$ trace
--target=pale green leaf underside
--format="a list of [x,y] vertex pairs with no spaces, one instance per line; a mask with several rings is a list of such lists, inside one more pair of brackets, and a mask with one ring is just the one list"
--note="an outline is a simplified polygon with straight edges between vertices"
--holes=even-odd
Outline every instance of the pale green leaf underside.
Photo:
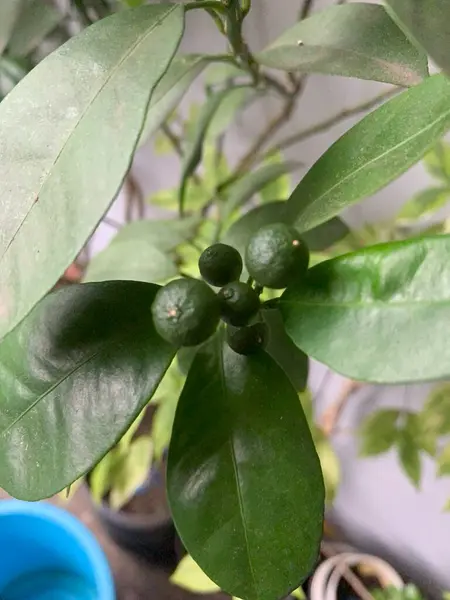
[[151,92],[166,69],[177,47],[183,31],[183,10],[181,6],[162,4],[124,11],[95,24],[57,50],[35,68],[0,105],[0,282],[0,337],[17,325],[37,302],[52,286],[77,254],[115,196],[128,169],[144,121]]
[[298,23],[286,32],[268,48],[256,56],[258,61],[266,66],[291,71],[296,70],[361,78],[408,86],[418,84],[428,73],[426,54],[414,46],[389,16],[383,6],[364,3],[352,3],[352,4],[330,7]]

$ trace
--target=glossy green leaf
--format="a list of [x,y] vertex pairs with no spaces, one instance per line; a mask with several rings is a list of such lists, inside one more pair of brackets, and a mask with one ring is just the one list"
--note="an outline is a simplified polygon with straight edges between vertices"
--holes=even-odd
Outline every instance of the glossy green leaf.
[[414,436],[415,427],[414,424],[410,426],[409,418],[416,416],[407,414],[405,417],[405,422],[399,434],[397,445],[400,464],[407,476],[416,488],[420,485],[422,467],[421,462],[420,447]]
[[360,430],[361,446],[360,452],[363,457],[373,456],[387,452],[394,446],[398,438],[398,427],[397,425],[401,411],[393,409],[383,409],[375,412],[368,416],[363,423]]
[[154,285],[135,282],[112,282],[67,286],[43,299],[20,325],[2,341],[0,349],[0,485],[15,497],[32,500],[48,497],[66,487],[92,468],[110,448],[118,442],[149,400],[173,358],[175,349],[158,337],[154,329],[150,308],[158,288]]
[[376,246],[329,260],[310,269],[304,280],[286,290],[281,299],[280,304],[287,331],[297,346],[309,355],[350,378],[383,383],[392,383],[438,379],[450,375],[450,348],[448,342],[450,334],[450,278],[447,267],[450,250],[450,236],[438,236]]
[[5,0],[0,3],[0,57],[5,49],[10,39],[16,23],[24,6],[24,0]]
[[434,187],[423,190],[413,197],[411,200],[404,204],[396,219],[401,223],[407,224],[409,223],[414,224],[419,219],[424,217],[433,215],[438,210],[445,206],[450,200],[450,189],[443,187]]
[[239,179],[231,186],[227,190],[227,200],[225,206],[225,212],[226,216],[232,215],[234,211],[246,205],[248,201],[270,183],[275,181],[280,177],[298,167],[298,164],[290,163],[276,163],[272,164],[267,164],[262,166],[256,170],[245,175]]
[[[324,490],[320,465],[306,420],[294,389],[280,367],[264,352],[248,357],[236,354],[217,336],[195,358],[179,401],[169,450],[167,486],[172,515],[185,547],[206,574],[226,592],[250,600],[271,600],[285,596],[308,576],[316,561],[322,534],[324,502]],[[268,514],[272,523],[267,527]]]
[[447,0],[429,0],[425,1],[411,0],[386,0],[387,8],[391,15],[411,38],[415,42],[426,50],[437,64],[450,74],[450,59],[448,50],[450,46],[450,6]]
[[335,216],[348,206],[376,192],[405,171],[422,157],[426,152],[450,127],[450,81],[441,74],[429,78],[419,85],[397,96],[364,118],[328,149],[309,171],[291,195],[287,207],[291,222],[295,221],[301,231],[305,231]]
[[172,258],[144,239],[130,240],[113,242],[102,251],[93,257],[90,261],[83,279],[84,282],[98,282],[114,280],[120,280],[139,281],[151,283],[163,283],[177,275],[178,271],[176,264]]
[[199,594],[212,594],[220,592],[220,588],[206,575],[192,557],[187,555],[182,558],[175,571],[170,578],[171,583],[191,592]]
[[231,92],[238,88],[229,88],[212,94],[204,105],[196,122],[192,134],[188,138],[185,144],[182,167],[182,173],[179,196],[180,213],[183,213],[186,191],[188,180],[193,174],[202,160],[204,141],[213,119],[221,104]]
[[308,378],[309,364],[307,355],[297,348],[285,331],[284,325],[280,311],[276,309],[262,310],[262,317],[268,327],[268,339],[266,351],[278,364],[286,374],[297,391],[303,391],[306,387]]
[[146,119],[139,142],[140,146],[146,142],[150,136],[154,134],[179,104],[192,83],[200,74],[209,62],[209,57],[196,55],[184,55],[174,59],[167,71],[156,87],[152,95]]
[[115,196],[129,167],[145,116],[151,92],[166,69],[176,49],[183,31],[183,10],[181,6],[158,4],[120,12],[93,25],[42,61],[0,104],[0,206],[0,338],[22,320],[35,304],[54,284],[77,254]]
[[258,62],[269,67],[290,71],[312,72],[346,76],[391,83],[404,86],[410,86],[418,83],[428,74],[426,54],[414,46],[389,16],[383,6],[364,3],[354,3],[330,7],[298,23],[288,30],[267,49],[256,56]]
[[48,34],[59,24],[63,17],[63,14],[53,6],[39,0],[29,0],[26,4],[24,9],[20,15],[15,26],[10,40],[8,44],[8,53],[16,57],[22,57],[26,56],[35,49]]

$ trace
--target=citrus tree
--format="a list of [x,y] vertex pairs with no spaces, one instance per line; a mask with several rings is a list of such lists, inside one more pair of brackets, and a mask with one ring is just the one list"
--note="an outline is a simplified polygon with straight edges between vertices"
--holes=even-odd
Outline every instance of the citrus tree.
[[[183,4],[128,1],[112,15],[113,3],[74,1],[85,28],[38,63],[27,51],[13,88],[0,103],[0,485],[16,497],[34,501],[58,492],[92,469],[126,433],[155,392],[176,355],[189,352],[188,373],[177,407],[169,451],[167,486],[172,515],[184,545],[201,569],[223,590],[245,600],[274,600],[297,588],[315,566],[322,532],[325,493],[319,458],[297,393],[305,386],[308,355],[355,380],[389,383],[449,378],[450,368],[447,326],[450,321],[449,237],[429,235],[360,249],[311,265],[309,249],[316,251],[343,226],[338,213],[385,186],[419,160],[450,129],[450,9],[446,0],[388,0],[386,5],[340,3],[310,16],[311,1],[303,2],[299,21],[262,52],[254,54],[243,36],[243,25],[251,8],[251,0],[198,0]],[[193,128],[179,141],[183,162],[177,197],[179,219],[156,224],[152,261],[163,266],[164,253],[201,233],[210,237],[199,258],[200,278],[184,273],[162,287],[149,281],[116,280],[78,284],[49,293],[79,252],[119,191],[140,143],[167,121],[192,81],[211,63],[221,63],[234,73],[224,86],[213,86]],[[365,109],[395,95],[349,130],[321,156],[288,197],[240,214],[254,193],[281,171],[267,160],[275,149],[265,147],[272,134],[291,117],[309,72],[374,80],[393,85]],[[216,183],[198,207],[191,201],[199,187],[198,174],[209,126],[231,95],[277,93],[283,108],[227,176]],[[229,53],[218,55],[177,56],[187,12],[205,10],[228,41]],[[7,0],[1,4],[0,47],[3,70],[18,52],[17,33],[29,27],[38,3]],[[310,132],[294,133],[278,145],[285,148],[318,128],[312,125]],[[444,72],[429,76],[428,53]]]

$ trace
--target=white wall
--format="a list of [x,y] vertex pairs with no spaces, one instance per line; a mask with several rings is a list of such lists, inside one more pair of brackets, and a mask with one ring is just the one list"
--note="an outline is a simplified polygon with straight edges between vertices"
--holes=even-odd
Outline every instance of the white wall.
[[[421,492],[416,491],[400,471],[395,454],[391,453],[376,459],[358,460],[354,436],[348,433],[336,436],[335,446],[342,462],[343,480],[333,513],[335,519],[350,537],[359,543],[364,540],[368,548],[387,549],[391,555],[404,561],[411,575],[430,585],[439,585],[450,590],[450,571],[447,560],[450,531],[450,514],[442,514],[441,509],[450,493],[450,486],[446,480],[436,481],[432,461],[424,460],[424,477]],[[285,128],[284,133],[303,128],[348,106],[352,106],[377,94],[382,86],[376,83],[340,78],[311,76],[303,99],[293,121]],[[426,176],[420,164],[387,188],[345,213],[350,224],[357,225],[366,220],[379,220],[394,214],[400,205],[427,184]],[[287,27],[295,22],[300,0],[253,0],[254,7],[247,23],[247,36],[252,49],[260,49]],[[398,406],[405,402],[420,406],[425,392],[425,386],[378,388],[368,386],[355,396],[344,416],[346,428],[354,428],[362,416],[381,404]],[[178,163],[173,158],[154,157],[150,146],[137,154],[134,171],[146,193],[175,185],[178,172]],[[230,157],[237,157],[245,151],[249,141],[265,124],[278,104],[270,100],[260,102],[246,111],[228,137],[228,152]],[[223,51],[224,45],[207,15],[190,12],[182,51],[189,52]],[[357,120],[347,121],[327,132],[289,150],[287,157],[311,165],[326,148]],[[341,379],[335,375],[319,402],[319,412],[336,395]],[[112,232],[104,225],[96,245],[101,246]],[[201,84],[196,84],[186,101],[201,97]],[[317,385],[324,370],[318,367],[313,370],[313,386]],[[122,209],[119,204],[112,209],[113,216],[120,217]],[[331,0],[317,0],[316,7],[330,5]]]

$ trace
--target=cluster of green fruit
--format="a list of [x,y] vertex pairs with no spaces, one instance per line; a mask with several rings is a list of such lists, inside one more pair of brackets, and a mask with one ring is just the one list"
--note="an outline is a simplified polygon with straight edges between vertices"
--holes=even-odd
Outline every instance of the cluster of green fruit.
[[[260,309],[260,297],[263,287],[283,289],[308,270],[309,251],[296,230],[282,223],[261,227],[250,239],[245,254],[245,263],[251,279],[247,282],[239,281],[243,268],[243,262],[240,254],[234,247],[221,243],[216,243],[205,250],[199,258],[199,269],[204,281],[188,278],[182,278],[172,281],[158,291],[152,309],[154,323],[157,331],[167,341],[177,346],[196,346],[207,340],[215,331],[221,318],[227,325],[227,342],[234,351],[243,354],[252,354],[265,345],[267,336],[265,324],[256,320]],[[217,295],[209,286],[221,287]]]

